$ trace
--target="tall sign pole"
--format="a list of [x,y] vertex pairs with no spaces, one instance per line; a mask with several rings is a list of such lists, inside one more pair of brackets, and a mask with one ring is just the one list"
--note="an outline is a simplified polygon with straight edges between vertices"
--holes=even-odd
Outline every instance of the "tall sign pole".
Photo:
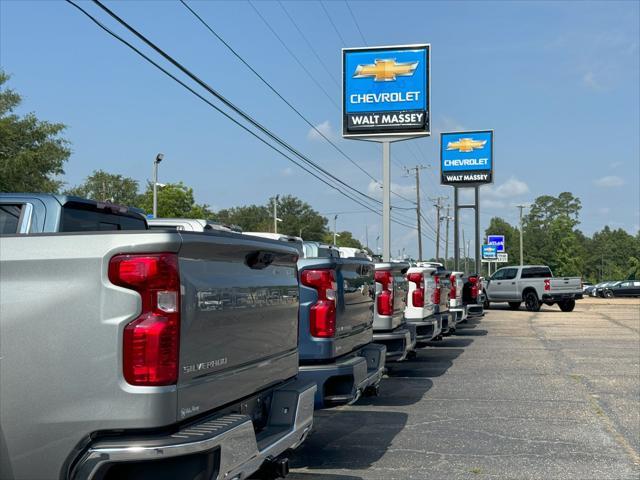
[[526,208],[526,205],[517,205],[517,208],[519,208],[519,227],[520,239],[519,246],[520,262],[520,266],[524,266],[523,255],[523,209]]
[[382,142],[382,156],[383,210],[382,215],[383,261],[391,261],[391,204],[390,143],[430,135],[430,44],[374,47],[342,49],[343,109],[343,138]]

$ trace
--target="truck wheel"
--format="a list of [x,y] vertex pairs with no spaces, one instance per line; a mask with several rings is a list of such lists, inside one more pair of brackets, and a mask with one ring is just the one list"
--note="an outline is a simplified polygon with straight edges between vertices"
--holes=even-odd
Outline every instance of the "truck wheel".
[[570,312],[574,310],[575,306],[576,303],[574,299],[569,299],[571,300],[567,300],[560,302],[559,301],[559,306],[562,312]]
[[483,309],[486,310],[490,309],[490,303],[485,293],[485,299],[483,303]]
[[610,290],[606,290],[604,293],[604,297],[609,298],[613,298],[613,292]]
[[521,303],[522,302],[508,302],[511,310],[519,310]]
[[526,310],[532,312],[537,312],[540,310],[541,304],[539,300],[535,291],[530,291],[525,294],[524,299]]

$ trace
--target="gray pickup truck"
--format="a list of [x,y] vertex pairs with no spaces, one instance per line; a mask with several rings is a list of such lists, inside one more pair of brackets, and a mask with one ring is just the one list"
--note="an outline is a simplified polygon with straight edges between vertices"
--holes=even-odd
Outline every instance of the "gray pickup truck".
[[557,304],[563,312],[571,312],[575,308],[576,300],[584,298],[580,277],[554,277],[549,267],[542,265],[528,265],[519,267],[514,266],[500,268],[491,276],[484,287],[485,299],[485,308],[489,308],[491,302],[507,302],[511,309],[518,310],[523,301],[527,310],[534,312],[539,311],[543,303],[549,306]]
[[0,479],[114,480],[119,479],[244,479],[261,468],[275,476],[284,476],[289,466],[284,455],[303,441],[312,427],[315,385],[298,380],[298,283],[296,273],[297,250],[283,243],[219,231],[202,233],[167,230],[148,231],[144,217],[125,208],[71,197],[13,194],[0,196],[0,339]]
[[375,342],[386,346],[387,354],[387,361],[401,361],[415,356],[416,337],[417,335],[416,328],[407,323],[404,315],[409,287],[405,274],[411,265],[406,262],[375,262],[376,300],[374,306],[373,337]]

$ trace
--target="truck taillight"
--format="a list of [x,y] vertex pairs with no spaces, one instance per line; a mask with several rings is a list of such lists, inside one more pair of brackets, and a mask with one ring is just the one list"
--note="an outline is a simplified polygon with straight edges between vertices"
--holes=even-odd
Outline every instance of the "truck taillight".
[[313,288],[317,291],[318,299],[313,305],[310,310],[310,332],[312,336],[322,338],[331,338],[335,336],[336,330],[336,296],[335,292],[337,287],[334,270],[330,269],[316,269],[314,270],[304,270],[301,275],[301,281],[303,285]]
[[382,291],[377,297],[377,310],[379,315],[389,316],[393,314],[393,305],[394,301],[393,296],[393,277],[390,270],[380,270],[375,272],[375,281],[382,285]]
[[440,303],[441,297],[441,293],[440,278],[437,276],[434,277],[435,287],[433,293],[433,304],[435,305],[439,305]]
[[155,253],[153,254],[119,254],[110,259],[108,274],[109,280],[115,285],[136,291],[140,295],[142,307],[140,315],[125,326],[123,337],[123,372],[125,380],[132,385],[145,386],[175,385],[178,377],[180,320],[180,285],[177,255],[172,253]]
[[470,290],[471,292],[471,296],[473,299],[477,299],[478,295],[479,288],[478,287],[479,280],[477,276],[470,276],[469,279],[470,284],[471,282],[471,286]]
[[424,277],[422,273],[410,273],[407,277],[408,280],[416,285],[412,293],[412,305],[415,307],[424,307]]
[[546,291],[550,291],[550,279],[544,279],[544,290]]
[[450,277],[450,281],[451,285],[449,294],[449,298],[453,300],[456,298],[457,292],[456,275],[451,273]]

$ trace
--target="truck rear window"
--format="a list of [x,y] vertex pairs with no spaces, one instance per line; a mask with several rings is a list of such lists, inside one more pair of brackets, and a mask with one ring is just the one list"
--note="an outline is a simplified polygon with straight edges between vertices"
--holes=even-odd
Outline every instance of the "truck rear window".
[[552,273],[548,267],[531,267],[529,268],[524,268],[521,275],[521,279],[530,278],[547,278],[552,277]]
[[60,232],[102,231],[125,230],[147,230],[146,221],[142,218],[130,213],[121,214],[107,210],[95,209],[90,206],[80,205],[65,205],[62,210]]
[[13,234],[17,233],[22,207],[21,205],[0,205],[0,234]]

